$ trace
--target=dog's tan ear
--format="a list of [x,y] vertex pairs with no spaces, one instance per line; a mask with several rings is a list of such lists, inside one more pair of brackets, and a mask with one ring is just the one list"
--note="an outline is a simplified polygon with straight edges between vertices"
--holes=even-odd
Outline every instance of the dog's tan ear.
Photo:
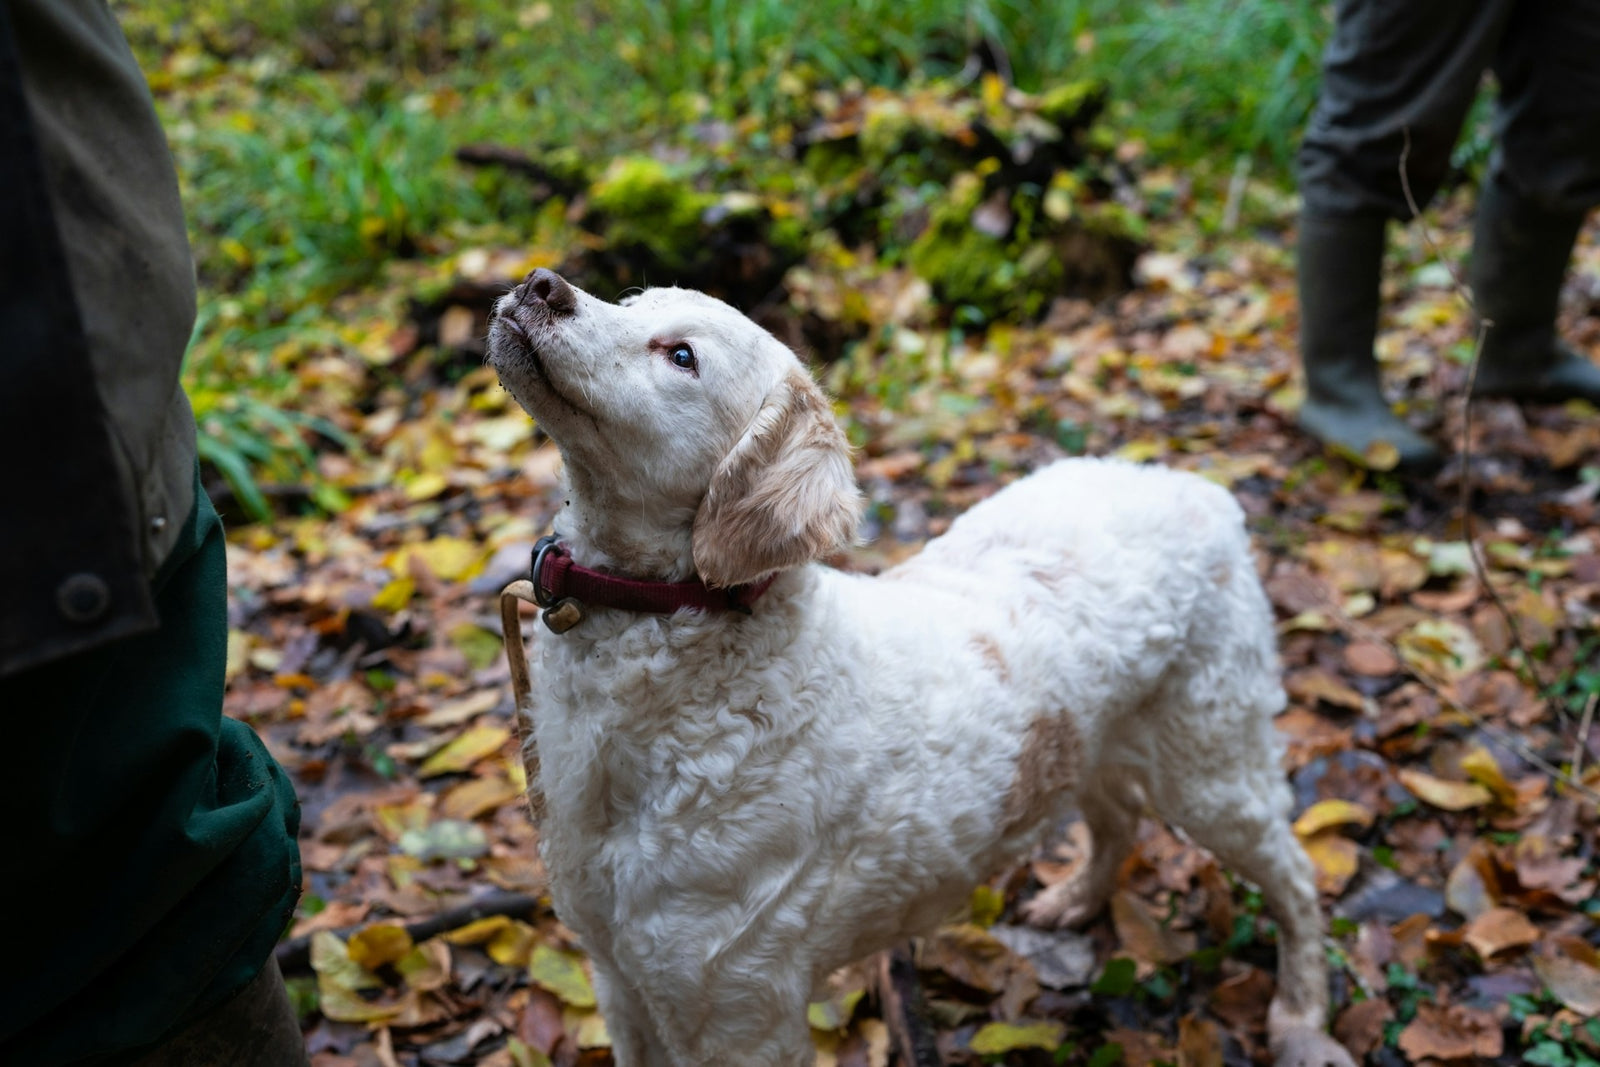
[[848,442],[834,418],[826,397],[802,370],[796,369],[769,394],[755,419],[716,471],[693,525],[693,555],[699,577],[711,586],[724,587],[752,581],[770,572],[821,558],[853,542],[863,501],[854,479]]

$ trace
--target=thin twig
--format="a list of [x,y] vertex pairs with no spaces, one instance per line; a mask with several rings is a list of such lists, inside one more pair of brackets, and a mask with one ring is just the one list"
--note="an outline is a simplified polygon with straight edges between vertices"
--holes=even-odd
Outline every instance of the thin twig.
[[1600,692],[1591,692],[1582,714],[1572,757],[1570,761],[1573,778],[1580,778],[1583,760],[1587,747],[1588,738],[1593,721],[1597,703],[1600,698]]
[[1424,220],[1410,185],[1407,166],[1411,147],[1410,129],[1403,126],[1404,140],[1399,162],[1399,177],[1407,204],[1428,248],[1445,267],[1452,279],[1454,292],[1478,320],[1479,325],[1470,363],[1463,409],[1463,426],[1459,451],[1461,468],[1458,499],[1464,537],[1477,579],[1506,624],[1512,644],[1518,653],[1517,673],[1541,695],[1548,692],[1534,665],[1535,661],[1524,640],[1520,625],[1492,582],[1478,543],[1476,518],[1471,506],[1472,476],[1472,432],[1476,382],[1483,346],[1493,323],[1479,313],[1470,288],[1451,262],[1445,257]]

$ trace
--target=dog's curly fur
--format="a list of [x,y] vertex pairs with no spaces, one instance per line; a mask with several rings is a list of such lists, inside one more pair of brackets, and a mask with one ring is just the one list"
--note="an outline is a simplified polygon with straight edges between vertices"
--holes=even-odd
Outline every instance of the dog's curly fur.
[[503,382],[563,451],[569,495],[555,526],[578,563],[635,577],[729,585],[778,573],[753,612],[654,616],[594,608],[574,631],[538,641],[531,715],[547,811],[541,839],[557,911],[588,949],[620,1065],[801,1065],[813,1061],[805,1008],[818,983],[836,967],[938,924],[1001,864],[1022,854],[1075,803],[1092,830],[1093,855],[1076,877],[1035,896],[1024,911],[1037,924],[1081,922],[1104,905],[1146,803],[1259,887],[1279,926],[1279,984],[1268,1027],[1279,1065],[1350,1067],[1350,1058],[1324,1034],[1327,997],[1313,869],[1286,822],[1289,803],[1272,716],[1283,707],[1272,624],[1236,504],[1224,490],[1185,473],[1097,460],[1065,460],[1014,484],[963,516],[917,557],[877,578],[835,572],[815,562],[850,542],[860,507],[846,442],[825,399],[789,350],[730,307],[696,292],[661,288],[609,305],[540,270],[500,302],[490,333],[490,357]]

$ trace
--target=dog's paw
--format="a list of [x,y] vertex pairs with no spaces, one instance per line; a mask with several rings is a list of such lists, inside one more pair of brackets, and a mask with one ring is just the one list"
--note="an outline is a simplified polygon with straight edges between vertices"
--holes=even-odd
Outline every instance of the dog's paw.
[[1307,1027],[1294,1027],[1273,1042],[1274,1067],[1356,1067],[1356,1063],[1347,1050],[1329,1035],[1321,1031]]
[[1099,911],[1104,902],[1090,899],[1080,878],[1074,877],[1045,888],[1019,907],[1019,913],[1026,924],[1045,929],[1054,929],[1080,926],[1092,919]]

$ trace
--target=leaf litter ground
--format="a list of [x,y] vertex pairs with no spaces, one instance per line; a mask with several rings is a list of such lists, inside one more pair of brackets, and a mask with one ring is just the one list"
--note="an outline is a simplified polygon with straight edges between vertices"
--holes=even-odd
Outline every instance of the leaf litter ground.
[[[1330,913],[1337,1037],[1371,1063],[1574,1063],[1599,1058],[1595,807],[1534,764],[1536,758],[1600,789],[1600,746],[1584,715],[1600,686],[1600,420],[1593,409],[1476,404],[1470,464],[1459,460],[1469,316],[1415,233],[1396,248],[1379,351],[1407,409],[1459,454],[1435,480],[1404,482],[1327,455],[1292,429],[1295,309],[1291,245],[1275,230],[1221,242],[1176,225],[1138,261],[1134,290],[1101,304],[1059,300],[1040,325],[961,333],[943,325],[923,283],[893,269],[850,279],[875,329],[849,356],[819,368],[860,451],[858,473],[871,501],[865,545],[836,564],[871,571],[898,561],[1004,483],[1064,454],[1113,455],[1189,468],[1232,488],[1246,509],[1280,627],[1290,706],[1281,718],[1298,822]],[[526,817],[494,594],[517,575],[559,503],[559,459],[471,353],[471,311],[443,312],[441,345],[419,345],[407,297],[437,277],[503,282],[532,265],[521,250],[485,246],[332,303],[348,345],[279,352],[300,383],[301,403],[351,435],[361,447],[319,455],[319,474],[352,501],[340,515],[237,526],[229,536],[232,595],[228,712],[256,727],[294,777],[304,808],[305,894],[285,958],[307,1010],[315,1064],[607,1064],[608,1042],[581,951],[544,902],[533,831]],[[1017,902],[1071,872],[1084,843],[1076,824],[976,892],[967,914],[909,950],[919,996],[908,1009],[869,964],[838,976],[835,994],[810,1012],[821,1064],[888,1063],[896,1011],[909,1011],[950,1062],[1230,1065],[1265,1062],[1263,1028],[1272,986],[1272,930],[1255,895],[1182,838],[1148,824],[1110,910],[1081,933],[1044,933],[1018,925]],[[1569,337],[1591,351],[1600,341],[1600,231],[1588,231],[1562,309]],[[1491,583],[1517,624],[1522,649],[1474,571],[1455,504],[1466,476]],[[413,937],[415,928],[492,893],[500,912]],[[1453,257],[1465,251],[1464,211],[1453,202],[1431,223]]]

